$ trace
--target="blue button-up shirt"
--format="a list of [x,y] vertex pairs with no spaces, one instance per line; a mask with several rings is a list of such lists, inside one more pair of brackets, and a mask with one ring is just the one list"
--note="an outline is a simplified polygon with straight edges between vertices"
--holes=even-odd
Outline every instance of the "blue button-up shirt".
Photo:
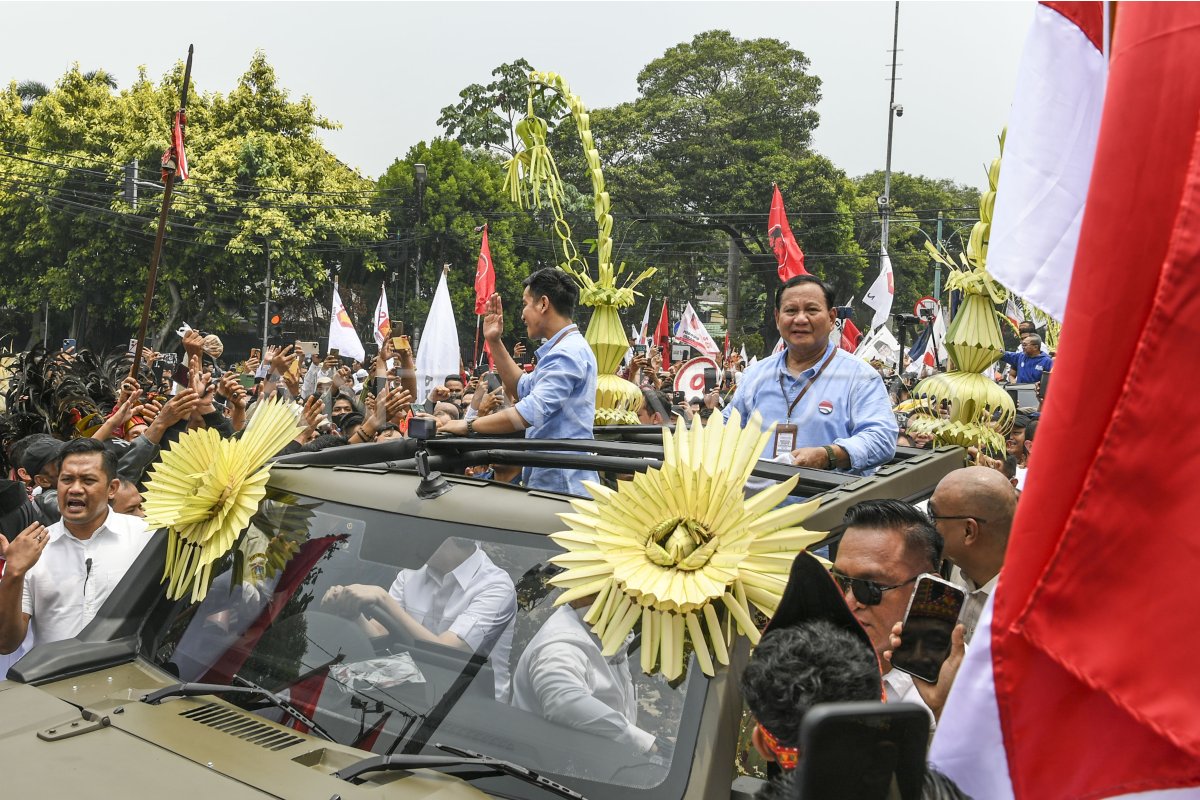
[[1017,383],[1035,383],[1040,381],[1043,373],[1051,370],[1053,366],[1053,360],[1049,355],[1040,352],[1032,357],[1026,355],[1023,350],[1012,352],[1007,352],[1002,356],[1002,361],[1011,366],[1015,367],[1017,371]]
[[[787,350],[762,360],[745,372],[725,413],[726,418],[735,407],[745,422],[755,410],[762,416],[763,425],[789,422],[798,425],[795,448],[837,445],[845,449],[851,460],[850,473],[868,475],[895,455],[898,428],[887,391],[879,374],[866,362],[831,344],[818,362],[795,377],[786,369]],[[832,360],[788,416],[788,407],[822,367],[832,350]],[[760,458],[772,459],[773,438]]]
[[[593,431],[598,367],[590,346],[574,325],[569,325],[537,349],[537,365],[533,372],[522,375],[518,381],[516,410],[529,425],[525,438],[536,439],[593,439]],[[547,468],[524,468],[523,479],[526,487],[584,496],[588,496],[582,484],[586,480],[599,481],[599,475],[593,470],[571,470]]]

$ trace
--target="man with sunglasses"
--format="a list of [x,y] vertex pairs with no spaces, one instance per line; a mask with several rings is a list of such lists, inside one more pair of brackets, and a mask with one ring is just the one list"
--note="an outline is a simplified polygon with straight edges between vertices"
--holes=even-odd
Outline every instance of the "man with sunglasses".
[[912,702],[924,705],[910,675],[890,668],[890,663],[883,659],[883,653],[891,648],[890,636],[893,626],[903,620],[916,578],[923,573],[937,571],[942,558],[943,538],[924,514],[909,504],[896,500],[868,500],[850,507],[844,521],[845,530],[838,546],[832,574],[842,588],[851,612],[866,631],[880,661],[887,702]]
[[928,504],[928,513],[943,538],[945,556],[958,567],[952,579],[966,589],[967,597],[959,620],[965,627],[964,640],[969,643],[987,598],[994,590],[1005,555],[1009,533],[1016,508],[1016,494],[1004,474],[990,467],[972,466],[951,472],[939,482]]

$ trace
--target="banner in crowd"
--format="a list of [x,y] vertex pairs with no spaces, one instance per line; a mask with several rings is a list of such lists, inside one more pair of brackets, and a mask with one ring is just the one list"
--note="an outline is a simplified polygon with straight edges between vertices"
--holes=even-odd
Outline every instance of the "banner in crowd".
[[1001,283],[1058,320],[1062,320],[1076,252],[1092,168],[1105,92],[1106,63],[1102,52],[1103,18],[1102,2],[1047,2],[1038,4],[1020,61],[1003,154],[1003,178],[997,190],[987,255],[987,270]]
[[1058,353],[998,585],[985,609],[938,726],[930,758],[973,798],[1197,797],[1200,790],[1200,684],[1189,676],[1197,652],[1188,589],[1200,574],[1200,547],[1196,547],[1195,474],[1200,458],[1200,394],[1180,381],[1180,366],[1195,363],[1193,339],[1179,333],[1200,327],[1200,72],[1194,65],[1200,46],[1200,4],[1121,3],[1115,29],[1107,92]]
[[328,338],[328,350],[338,349],[341,355],[363,361],[365,360],[365,350],[350,318],[341,301],[337,281],[334,282]]
[[423,403],[434,387],[441,384],[446,376],[460,372],[460,353],[457,328],[454,317],[452,303],[448,289],[446,271],[442,270],[426,322],[422,331],[415,362],[417,377],[417,403]]
[[892,304],[894,297],[894,279],[891,261],[885,247],[881,247],[880,264],[880,273],[867,291],[863,299],[864,304],[875,310],[870,329],[874,330],[885,325],[890,317]]
[[390,336],[391,330],[391,325],[385,286],[381,283],[381,294],[375,310],[373,330],[373,334],[377,347],[382,348],[386,339]]
[[676,339],[681,343],[692,347],[707,355],[716,356],[720,354],[720,349],[700,320],[689,301],[677,327]]

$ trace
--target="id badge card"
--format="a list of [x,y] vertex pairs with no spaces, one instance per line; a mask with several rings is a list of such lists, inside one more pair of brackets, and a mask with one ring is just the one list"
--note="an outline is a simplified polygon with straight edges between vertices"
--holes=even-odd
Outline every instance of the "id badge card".
[[785,423],[776,425],[774,443],[774,457],[778,457],[795,449],[795,445],[798,428],[796,424]]

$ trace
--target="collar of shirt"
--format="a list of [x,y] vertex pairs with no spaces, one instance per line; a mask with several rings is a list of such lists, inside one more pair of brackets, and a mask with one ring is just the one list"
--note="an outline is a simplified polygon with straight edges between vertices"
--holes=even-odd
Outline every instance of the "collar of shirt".
[[536,354],[540,361],[566,336],[573,332],[578,332],[578,327],[572,323],[566,326],[552,337],[546,340],[544,344],[537,349]]
[[820,358],[810,367],[802,371],[798,376],[794,376],[788,368],[787,363],[788,352],[786,348],[779,354],[778,375],[781,377],[793,382],[802,379],[811,379],[830,356],[831,352],[835,349],[832,341],[827,347]]
[[49,538],[48,545],[65,536],[79,543],[94,540],[104,532],[113,533],[111,525],[114,521],[114,513],[110,506],[106,506],[106,515],[104,521],[96,528],[91,537],[86,540],[77,538],[67,530],[64,522],[61,518],[48,528]]
[[453,577],[460,587],[467,589],[471,584],[472,580],[482,565],[484,556],[482,550],[477,546],[475,552],[447,574],[440,578],[430,569],[428,573],[430,578],[440,586],[444,586],[446,577]]
[[994,576],[983,585],[978,585],[968,576],[964,573],[961,573],[963,582],[966,589],[969,594],[975,594],[979,592],[990,594],[994,591],[998,580],[998,574]]

